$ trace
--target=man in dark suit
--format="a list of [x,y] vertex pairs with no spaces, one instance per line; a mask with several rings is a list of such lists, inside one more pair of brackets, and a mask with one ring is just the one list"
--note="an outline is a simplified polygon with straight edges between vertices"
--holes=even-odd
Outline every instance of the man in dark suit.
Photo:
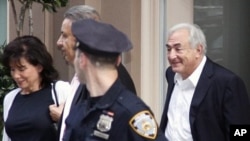
[[230,125],[250,124],[250,104],[246,88],[242,80],[234,73],[210,60],[206,55],[206,40],[203,32],[198,26],[190,24],[183,23],[174,26],[169,31],[167,45],[166,43],[168,60],[171,66],[166,70],[166,77],[168,84],[168,88],[166,102],[161,121],[160,127],[164,132],[169,141],[229,141]]

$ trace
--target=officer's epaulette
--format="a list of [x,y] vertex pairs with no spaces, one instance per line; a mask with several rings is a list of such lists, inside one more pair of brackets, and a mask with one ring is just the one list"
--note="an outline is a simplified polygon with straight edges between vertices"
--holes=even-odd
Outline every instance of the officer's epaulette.
[[125,92],[119,96],[119,101],[128,111],[131,114],[130,117],[129,123],[128,123],[135,133],[143,137],[148,139],[153,140],[156,138],[158,130],[158,126],[156,121],[149,107],[139,98],[133,94],[132,94]]
[[141,111],[145,110],[149,110],[149,108],[146,104],[145,105],[141,99],[131,92],[130,91],[126,91],[121,94],[120,95],[118,99],[119,99],[118,101],[123,107],[127,109],[130,114],[133,115]]

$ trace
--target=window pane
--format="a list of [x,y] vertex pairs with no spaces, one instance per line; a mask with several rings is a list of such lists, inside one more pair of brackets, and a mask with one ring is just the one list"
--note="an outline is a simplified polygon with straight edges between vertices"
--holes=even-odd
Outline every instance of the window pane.
[[7,21],[7,1],[5,0],[0,0],[0,18],[1,16],[0,25],[0,45],[1,45],[6,41],[7,33],[6,35],[7,31],[7,25],[6,27],[7,23],[6,25]]
[[246,87],[248,87],[248,94],[250,91],[250,40],[250,10],[248,6],[250,5],[250,0],[194,0],[194,23],[200,25],[204,32],[207,38],[207,42],[208,48],[207,56],[216,62],[222,65],[231,70],[237,74],[245,81]]

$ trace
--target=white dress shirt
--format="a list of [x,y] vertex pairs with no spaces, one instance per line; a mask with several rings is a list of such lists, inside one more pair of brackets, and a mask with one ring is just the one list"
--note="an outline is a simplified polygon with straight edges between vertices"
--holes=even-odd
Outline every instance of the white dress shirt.
[[173,90],[171,98],[167,115],[168,117],[168,123],[165,131],[165,135],[168,139],[170,141],[193,141],[190,125],[189,118],[189,114],[191,102],[193,97],[194,93],[196,87],[201,74],[202,70],[204,67],[206,60],[206,56],[204,56],[201,63],[199,65],[195,70],[187,79],[183,80],[180,74],[176,73],[175,78],[175,86]]
[[65,126],[65,121],[69,113],[71,106],[73,100],[77,89],[80,84],[80,83],[77,76],[76,77],[76,73],[72,79],[71,83],[72,91],[70,95],[68,97],[65,104],[62,116],[63,116],[62,119],[61,127],[60,132],[60,141],[62,141],[66,125]]

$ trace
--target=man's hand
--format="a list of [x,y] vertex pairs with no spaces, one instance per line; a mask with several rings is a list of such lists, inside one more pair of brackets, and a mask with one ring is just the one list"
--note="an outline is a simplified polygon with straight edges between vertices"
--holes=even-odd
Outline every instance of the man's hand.
[[58,122],[62,114],[62,113],[64,106],[64,102],[62,105],[61,103],[58,107],[54,104],[49,106],[50,114],[51,117],[53,121]]

